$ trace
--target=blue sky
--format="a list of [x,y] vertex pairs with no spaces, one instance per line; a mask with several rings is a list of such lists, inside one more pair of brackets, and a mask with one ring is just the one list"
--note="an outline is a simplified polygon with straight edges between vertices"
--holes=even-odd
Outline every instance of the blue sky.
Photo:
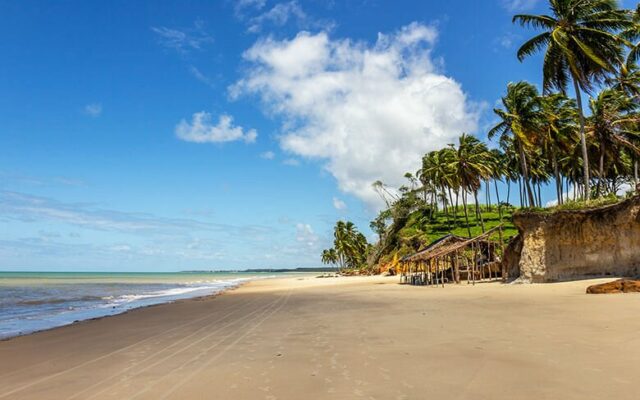
[[[529,33],[510,23],[513,12],[543,10],[543,3],[535,0],[439,1],[309,1],[230,0],[226,1],[0,2],[0,11],[0,215],[0,269],[166,271],[189,269],[317,266],[319,250],[329,245],[333,223],[342,217],[352,220],[369,235],[368,223],[379,204],[369,185],[378,178],[392,185],[402,184],[402,174],[419,166],[419,155],[452,141],[464,130],[482,137],[493,120],[491,110],[510,80],[540,81],[540,59],[517,62],[514,52]],[[552,191],[546,191],[545,200],[552,200]]]

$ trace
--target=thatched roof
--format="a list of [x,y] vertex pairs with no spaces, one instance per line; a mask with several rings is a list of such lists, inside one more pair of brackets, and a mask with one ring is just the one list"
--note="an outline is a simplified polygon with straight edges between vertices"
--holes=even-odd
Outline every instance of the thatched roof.
[[401,262],[420,261],[426,261],[435,257],[440,257],[461,249],[471,245],[474,243],[490,243],[490,234],[502,226],[497,226],[474,238],[466,238],[450,234],[443,237],[433,242],[423,250],[419,252],[405,257],[400,260]]
[[403,257],[400,261],[404,262],[409,261],[415,261],[437,250],[450,246],[451,245],[469,240],[466,238],[451,234],[449,234],[434,241],[422,250],[416,253]]

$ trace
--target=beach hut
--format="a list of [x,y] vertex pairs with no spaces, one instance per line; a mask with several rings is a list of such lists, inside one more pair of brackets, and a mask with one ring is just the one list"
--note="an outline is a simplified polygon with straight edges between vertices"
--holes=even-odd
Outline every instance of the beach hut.
[[400,260],[401,270],[400,278],[402,283],[407,283],[417,285],[443,285],[447,282],[460,283],[462,279],[466,279],[468,283],[475,284],[476,281],[502,279],[505,275],[502,270],[500,261],[503,253],[502,238],[502,224],[474,238],[466,238],[450,234],[435,241],[419,252],[405,257]]

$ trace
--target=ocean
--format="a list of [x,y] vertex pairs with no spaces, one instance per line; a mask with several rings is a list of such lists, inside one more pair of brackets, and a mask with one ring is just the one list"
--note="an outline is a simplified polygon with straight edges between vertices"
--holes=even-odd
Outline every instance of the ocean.
[[271,273],[221,273],[217,272],[145,273],[41,272],[0,272],[0,340],[16,336],[65,325],[78,321],[118,314],[135,308],[189,298],[214,294],[239,285],[249,280],[266,278],[275,275]]

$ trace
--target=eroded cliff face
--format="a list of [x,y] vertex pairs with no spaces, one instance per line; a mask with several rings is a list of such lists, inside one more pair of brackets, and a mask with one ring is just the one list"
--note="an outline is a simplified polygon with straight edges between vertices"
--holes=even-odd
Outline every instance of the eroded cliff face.
[[513,258],[518,259],[519,280],[527,282],[549,282],[596,276],[636,276],[640,274],[640,197],[637,196],[618,204],[591,210],[577,211],[560,211],[552,213],[522,212],[514,215],[514,223],[518,229],[522,246],[518,258],[516,246],[505,254],[505,260],[511,260],[511,267],[513,271]]

